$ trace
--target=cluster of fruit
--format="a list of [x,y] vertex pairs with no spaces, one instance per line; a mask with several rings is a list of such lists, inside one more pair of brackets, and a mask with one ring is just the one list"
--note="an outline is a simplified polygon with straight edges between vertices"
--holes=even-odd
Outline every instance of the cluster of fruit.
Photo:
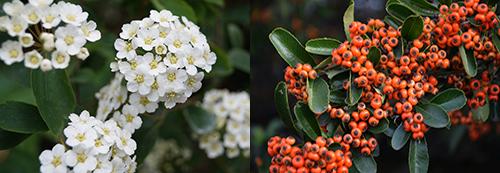
[[295,68],[293,68],[289,66],[286,68],[285,77],[284,75],[285,79],[287,85],[288,91],[294,95],[298,100],[302,100],[306,102],[308,98],[306,85],[308,79],[314,79],[318,76],[317,75],[316,71],[313,69],[311,65],[307,64],[301,65],[303,64],[297,64]]

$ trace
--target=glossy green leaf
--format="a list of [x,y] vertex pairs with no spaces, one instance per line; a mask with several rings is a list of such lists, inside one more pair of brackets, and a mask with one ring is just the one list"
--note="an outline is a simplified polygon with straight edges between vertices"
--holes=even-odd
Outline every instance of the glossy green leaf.
[[437,95],[432,98],[430,102],[436,104],[440,106],[447,112],[449,112],[460,109],[466,104],[467,98],[466,99],[465,94],[462,90],[455,88],[451,88],[437,94]]
[[421,34],[423,30],[423,26],[424,26],[423,20],[421,16],[410,16],[404,21],[401,29],[401,33],[402,37],[406,39],[407,41],[411,41],[419,37]]
[[353,165],[356,169],[358,171],[361,173],[376,173],[377,171],[377,164],[373,157],[371,156],[369,156],[363,155],[357,152],[353,152],[353,156],[352,159]]
[[318,77],[317,79],[307,81],[307,82],[308,104],[311,110],[315,113],[320,114],[318,113],[323,113],[328,108],[330,91],[329,88],[328,84],[323,79]]
[[276,109],[281,119],[288,128],[295,129],[298,133],[300,129],[296,127],[295,122],[295,118],[291,113],[288,100],[288,93],[287,88],[285,82],[281,81],[283,82],[278,83],[275,89],[274,98]]
[[17,102],[8,102],[5,104],[0,105],[0,128],[12,132],[29,134],[33,133],[47,131],[48,129],[45,123],[41,117],[38,111],[36,106],[30,105],[25,103]]
[[357,87],[354,82],[354,78],[351,72],[350,80],[349,81],[350,83],[348,91],[348,95],[345,101],[347,105],[352,106],[353,106],[358,103],[361,97],[362,93],[362,89]]
[[374,127],[369,126],[368,131],[372,132],[374,134],[379,134],[385,132],[389,127],[389,120],[385,118],[384,118],[380,120],[378,125]]
[[350,37],[349,26],[354,20],[355,3],[354,0],[350,0],[349,5],[348,7],[344,13],[343,20],[344,25],[344,29],[346,36],[347,40],[349,40],[350,42],[351,38]]
[[396,129],[393,134],[392,136],[391,143],[392,148],[396,150],[399,150],[404,147],[404,146],[407,142],[409,139],[411,134],[410,133],[405,131],[402,122]]
[[393,3],[386,6],[386,11],[397,20],[397,21],[402,22],[408,17],[412,15],[414,15],[416,14],[407,7],[407,6],[399,4],[400,3]]
[[498,34],[492,34],[492,40],[496,48],[497,52],[500,52],[500,36],[499,38]]
[[473,77],[477,75],[477,63],[472,50],[466,50],[464,46],[463,45],[459,47],[460,56],[463,64],[464,66],[465,71],[469,77]]
[[341,43],[341,42],[335,39],[329,38],[315,38],[317,39],[312,39],[306,42],[305,46],[305,50],[310,53],[320,55],[331,55],[332,50],[338,47]]
[[371,61],[374,66],[375,66],[379,63],[381,55],[381,51],[376,47],[371,47],[369,50],[369,52],[367,56],[367,58]]
[[340,68],[341,69],[336,68],[332,68],[325,72],[326,73],[328,78],[331,79],[336,76],[341,74],[346,73],[350,71],[350,69]]
[[210,132],[215,128],[216,124],[216,116],[212,113],[206,110],[199,106],[193,106],[195,105],[191,106],[187,107],[189,108],[184,109],[183,114],[186,120],[193,131],[198,134],[205,134]]
[[288,31],[283,28],[276,28],[270,33],[269,38],[271,42],[280,55],[290,66],[294,66],[298,63],[307,63],[313,65],[314,67],[315,63],[311,56],[306,52],[304,48],[295,36],[294,36]]
[[0,150],[2,150],[9,149],[14,147],[23,141],[30,136],[30,134],[26,134],[11,132],[0,129]]
[[231,61],[231,63],[235,68],[247,73],[250,73],[250,55],[246,50],[238,48],[231,50],[228,55]]
[[436,104],[432,103],[427,103],[423,104],[420,104],[415,107],[416,111],[422,114],[424,118],[424,123],[429,126],[431,127],[438,128],[442,128],[447,126],[450,120],[450,119],[447,113],[443,108]]
[[195,12],[189,3],[188,3],[184,0],[151,0],[151,1],[153,5],[156,9],[161,10],[166,9],[170,11],[175,15],[180,16],[184,16],[193,22],[197,23],[197,17]]
[[425,138],[421,140],[412,140],[410,144],[410,148],[409,152],[408,161],[410,173],[427,173],[428,169],[429,161],[429,157],[427,145]]
[[36,102],[38,106],[38,109],[43,119],[48,127],[56,136],[61,133],[66,124],[67,118],[71,113],[73,113],[76,105],[76,101],[74,93],[67,76],[64,70],[52,70],[47,72],[43,72],[39,70],[32,70],[32,87]]
[[399,26],[403,25],[401,24],[403,23],[394,17],[389,15],[387,15],[386,17],[385,15],[384,22],[395,28],[399,28]]
[[482,122],[487,122],[485,121],[489,118],[490,110],[490,105],[488,99],[486,99],[486,103],[485,105],[480,107],[476,109],[472,109],[472,116],[474,120]]
[[409,9],[410,9],[417,14],[423,16],[434,16],[439,14],[439,10],[437,7],[430,3],[425,0],[399,0],[401,3],[409,7]]
[[229,40],[232,46],[232,47],[239,48],[243,48],[244,44],[244,37],[243,33],[239,27],[235,24],[229,24],[227,27],[227,31],[229,36]]
[[311,139],[316,139],[318,135],[319,137],[321,134],[321,130],[319,126],[318,122],[315,117],[315,115],[308,107],[308,106],[301,102],[297,102],[297,103],[294,108],[294,112],[297,120],[300,125],[307,136]]

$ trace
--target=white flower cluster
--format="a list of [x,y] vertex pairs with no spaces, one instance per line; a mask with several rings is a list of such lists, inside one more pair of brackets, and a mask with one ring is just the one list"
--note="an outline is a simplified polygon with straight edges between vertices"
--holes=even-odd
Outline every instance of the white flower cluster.
[[158,139],[155,145],[148,156],[146,158],[142,167],[139,172],[146,173],[167,173],[188,172],[189,168],[186,163],[186,162],[190,160],[192,156],[192,151],[188,148],[179,146],[175,140],[171,139],[168,140]]
[[40,172],[45,173],[64,173],[68,172],[79,173],[86,173],[90,172],[99,173],[116,173],[135,172],[137,164],[133,155],[136,149],[136,143],[131,137],[132,133],[118,123],[115,118],[103,122],[91,116],[88,111],[83,111],[80,115],[72,114],[69,117],[70,121],[64,130],[64,134],[66,138],[65,145],[61,144],[55,145],[52,150],[45,150],[40,154],[39,159],[41,163]]
[[5,64],[10,65],[14,63],[24,61],[24,65],[28,68],[35,69],[39,68],[44,71],[55,69],[65,69],[69,64],[71,55],[79,59],[84,60],[90,55],[88,49],[84,47],[87,41],[94,42],[100,39],[102,34],[97,30],[95,21],[87,21],[88,13],[83,11],[81,6],[61,1],[53,4],[53,0],[30,0],[26,5],[19,0],[15,0],[3,4],[3,9],[7,16],[0,16],[0,31],[6,31],[11,37],[17,37],[17,40],[8,40],[2,43],[0,50],[0,58]]
[[[204,77],[203,71],[210,72],[216,60],[216,55],[211,51],[206,38],[200,31],[198,26],[183,17],[176,16],[167,10],[158,11],[152,10],[149,17],[123,25],[120,38],[115,41],[114,46],[117,51],[117,61],[111,64],[112,71],[118,71],[125,76],[128,91],[136,94],[137,101],[157,104],[158,102],[162,101],[167,109],[173,108],[176,104],[185,102],[192,94],[201,88],[201,81]],[[143,109],[147,112],[155,111],[151,107]]]
[[225,149],[227,158],[234,158],[240,155],[240,150],[243,150],[243,154],[245,157],[249,157],[250,143],[250,99],[247,92],[232,93],[226,90],[211,90],[205,94],[202,105],[205,109],[214,113],[217,118],[217,127],[211,132],[200,137],[199,142],[200,148],[205,150],[209,158],[215,158],[223,155]]

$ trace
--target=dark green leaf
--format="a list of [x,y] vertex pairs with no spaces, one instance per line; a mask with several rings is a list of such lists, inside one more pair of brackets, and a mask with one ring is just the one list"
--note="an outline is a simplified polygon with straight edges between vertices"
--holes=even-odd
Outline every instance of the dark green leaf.
[[224,5],[224,0],[204,0],[205,2],[214,4],[218,6],[223,7]]
[[389,15],[387,15],[386,17],[385,15],[384,22],[395,28],[399,28],[399,26],[403,25],[401,24],[403,23],[394,17]]
[[402,22],[408,17],[412,15],[414,15],[416,14],[412,11],[406,6],[401,4],[396,3],[392,3],[387,6],[386,7],[386,11],[397,20],[397,21]]
[[310,53],[320,55],[331,55],[332,50],[338,47],[341,43],[341,42],[335,39],[329,38],[315,38],[317,39],[312,39],[306,42],[305,50]]
[[466,126],[462,125],[457,125],[459,126],[454,126],[449,132],[451,133],[449,137],[448,136],[449,146],[449,153],[452,154],[455,152],[459,145],[463,137],[468,131]]
[[447,112],[449,112],[460,109],[466,104],[466,99],[465,94],[462,90],[455,88],[451,88],[446,90],[439,93],[431,99],[431,102],[436,104],[440,106]]
[[15,147],[17,145],[23,141],[28,137],[31,135],[29,134],[24,134],[12,132],[7,131],[0,129],[0,150],[3,150]]
[[297,102],[297,103],[294,108],[294,112],[298,122],[301,126],[303,130],[310,139],[316,139],[316,137],[321,135],[321,130],[313,112],[311,112],[307,105],[301,102]]
[[290,66],[294,66],[298,63],[307,63],[313,66],[315,65],[315,63],[310,55],[306,52],[304,48],[295,36],[294,36],[288,31],[283,28],[276,28],[270,33],[269,38],[271,42],[280,55]]
[[492,37],[492,40],[496,48],[497,52],[500,52],[500,39],[497,33],[496,35],[495,32]]
[[180,16],[184,16],[193,22],[197,23],[197,17],[194,10],[193,9],[185,0],[151,0],[151,1],[156,9],[161,10],[165,9],[170,11],[175,15]]
[[12,132],[29,134],[38,132],[47,131],[48,129],[35,106],[24,103],[18,102],[8,102],[5,104],[0,105],[0,128]]
[[239,48],[235,48],[230,51],[228,56],[229,56],[232,65],[243,72],[250,73],[250,54],[245,50]]
[[377,164],[374,159],[374,158],[370,156],[358,155],[356,157],[355,155],[352,159],[353,164],[358,171],[362,173],[376,173],[377,171]]
[[409,165],[410,173],[427,173],[428,170],[429,158],[426,140],[424,138],[421,140],[412,140],[410,144],[409,157],[408,162],[409,160]]
[[450,120],[450,119],[447,113],[443,108],[436,104],[432,103],[427,103],[423,104],[420,104],[416,106],[416,111],[422,114],[424,118],[424,123],[429,126],[431,127],[438,128],[442,128],[447,126]]
[[313,112],[318,114],[323,112],[328,108],[330,91],[329,88],[328,84],[323,79],[318,77],[317,79],[307,81],[308,104],[308,105]]
[[354,21],[354,15],[355,7],[354,0],[350,0],[349,5],[345,12],[343,17],[344,29],[346,36],[347,40],[351,41],[349,29],[349,25]]
[[477,72],[477,63],[472,50],[466,50],[464,46],[463,45],[459,47],[460,56],[463,64],[464,66],[465,71],[469,77],[473,77],[476,76]]
[[325,67],[329,65],[331,65],[332,61],[332,58],[331,57],[327,57],[317,65],[313,68],[316,70],[319,69],[323,69]]
[[487,122],[485,121],[489,118],[490,110],[490,105],[488,99],[486,99],[486,103],[485,105],[480,107],[476,109],[472,109],[472,116],[474,120],[482,122]]
[[375,67],[379,62],[381,54],[381,51],[376,47],[371,47],[369,50],[369,52],[367,56],[367,57],[373,64]]
[[39,70],[32,70],[32,86],[39,112],[48,127],[56,136],[62,132],[62,130],[66,124],[67,117],[74,111],[76,104],[76,100],[71,86],[68,80],[68,78],[64,70],[52,70],[47,72],[43,72]]
[[184,110],[183,113],[186,120],[193,131],[198,134],[205,134],[212,131],[215,128],[216,124],[216,116],[212,113],[198,106],[190,106]]
[[328,78],[331,79],[336,76],[340,74],[349,72],[350,70],[351,69],[339,68],[341,69],[334,68],[332,69],[331,69],[325,72],[326,73]]
[[227,26],[228,36],[229,34],[229,39],[231,43],[231,45],[235,48],[243,48],[244,44],[244,38],[243,33],[239,27],[235,24],[230,24]]
[[207,77],[211,78],[216,77],[224,77],[230,75],[234,70],[230,60],[229,57],[225,51],[216,45],[215,44],[211,44],[210,46],[216,55],[217,57],[216,63],[213,66],[212,72],[208,73]]
[[401,29],[401,33],[402,37],[406,39],[407,41],[411,41],[419,37],[421,34],[423,30],[423,26],[424,26],[423,20],[421,16],[410,16],[404,21]]
[[404,147],[404,146],[407,142],[410,137],[410,133],[405,131],[402,123],[401,123],[394,132],[391,141],[391,145],[393,149],[398,150],[399,150]]
[[382,133],[386,130],[388,129],[389,125],[389,120],[388,120],[385,118],[384,118],[380,120],[378,125],[376,127],[372,127],[370,126],[368,130],[374,134],[378,134]]
[[298,132],[300,132],[300,129],[296,127],[294,119],[296,118],[292,116],[289,106],[287,88],[285,82],[281,81],[283,82],[278,83],[275,89],[275,90],[274,96],[275,104],[278,114],[286,126],[292,129],[294,129]]
[[352,73],[351,74],[350,79],[350,83],[348,91],[348,96],[345,101],[347,105],[351,106],[355,106],[353,105],[357,104],[361,97],[362,93],[362,89],[357,87],[355,85]]
[[439,14],[439,9],[435,6],[425,0],[399,0],[401,3],[407,6],[413,11],[417,14],[423,16],[435,16],[435,15]]

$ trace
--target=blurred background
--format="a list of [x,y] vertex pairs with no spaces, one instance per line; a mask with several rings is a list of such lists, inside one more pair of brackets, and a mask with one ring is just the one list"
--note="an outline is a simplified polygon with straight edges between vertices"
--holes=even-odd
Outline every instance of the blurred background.
[[[80,5],[90,14],[88,20],[96,21],[98,30],[102,32],[102,39],[94,43],[87,43],[85,47],[90,50],[90,57],[84,62],[73,59],[67,70],[77,98],[78,112],[85,109],[94,114],[97,107],[97,101],[94,95],[100,88],[107,84],[113,76],[110,70],[109,65],[114,59],[116,53],[113,44],[121,30],[122,25],[128,23],[132,20],[140,20],[148,16],[151,9],[167,9],[179,16],[185,16],[198,25],[207,37],[211,48],[217,55],[218,59],[211,73],[204,79],[202,89],[189,99],[200,101],[205,91],[216,88],[226,88],[232,91],[249,91],[250,83],[250,57],[249,53],[250,13],[250,5],[248,0],[65,0]],[[220,158],[212,160],[208,159],[204,151],[198,148],[198,143],[192,139],[188,126],[179,113],[174,111],[165,119],[163,124],[158,130],[159,138],[176,140],[177,144],[192,151],[192,159],[184,163],[189,169],[176,169],[172,172],[248,172],[250,160],[242,156],[234,159]],[[32,173],[39,172],[39,162],[38,157],[41,151],[52,148],[57,141],[49,134],[42,133],[33,135],[16,147],[9,150],[0,150],[0,173]],[[0,61],[0,104],[9,101],[19,101],[35,105],[34,97],[30,85],[30,72],[20,63],[8,67]],[[11,38],[5,33],[0,31],[0,43]],[[144,118],[144,127],[148,126],[149,120]],[[0,0],[1,5],[12,0]],[[1,136],[0,140],[9,140]],[[5,14],[0,10],[0,16]],[[25,4],[29,0],[22,0]],[[55,3],[60,0],[54,0]]]
[[[268,34],[276,27],[283,27],[293,33],[303,45],[310,38],[329,37],[342,41],[346,40],[343,28],[343,14],[348,5],[349,0],[253,0],[251,14],[251,53],[252,57],[251,64],[252,68],[251,72],[252,80],[251,90],[252,131],[252,172],[267,172],[270,159],[267,155],[267,139],[274,135],[285,136],[291,135],[290,130],[284,127],[275,110],[273,97],[276,84],[283,80],[284,70],[287,65],[279,56],[268,38]],[[495,172],[497,163],[500,163],[500,141],[499,137],[500,129],[492,125],[489,133],[481,137],[476,141],[469,140],[466,127],[460,126],[454,127],[450,130],[431,130],[426,135],[429,148],[430,163],[429,172]],[[381,153],[376,159],[378,166],[378,172],[391,173],[409,172],[408,167],[408,146],[399,151],[394,151],[390,146],[390,139],[385,136],[379,136],[379,142]],[[385,6],[386,0],[355,0],[355,21],[367,22],[369,18],[383,19],[386,15]]]

